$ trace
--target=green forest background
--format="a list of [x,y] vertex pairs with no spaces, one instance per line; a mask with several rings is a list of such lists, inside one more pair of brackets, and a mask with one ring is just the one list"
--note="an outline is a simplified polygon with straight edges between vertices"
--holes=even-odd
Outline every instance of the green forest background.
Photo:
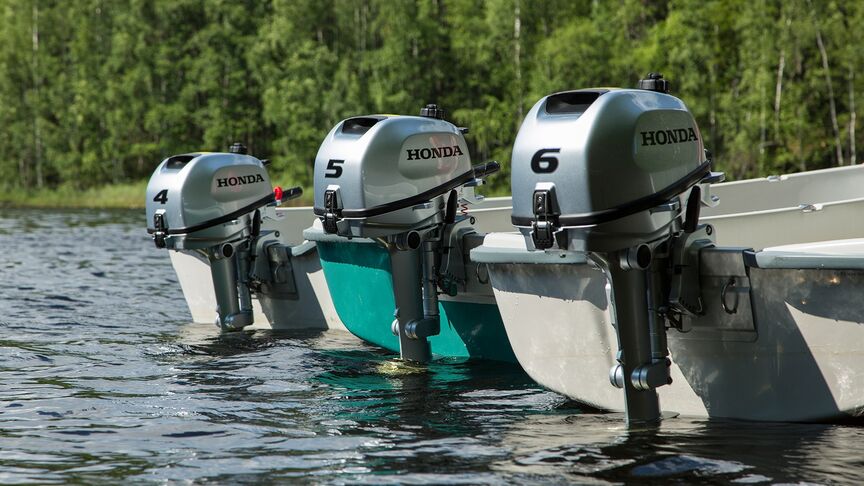
[[631,87],[649,71],[661,71],[694,113],[716,163],[732,179],[857,163],[856,99],[864,84],[864,75],[856,74],[864,55],[864,2],[815,0],[413,0],[0,0],[0,202],[23,204],[105,205],[143,205],[143,187],[150,173],[165,156],[199,150],[224,151],[233,141],[245,142],[252,154],[272,160],[271,175],[278,184],[311,186],[312,163],[321,139],[336,122],[349,116],[372,113],[417,114],[424,103],[437,102],[447,110],[449,120],[471,129],[468,140],[475,163],[495,159],[505,168],[488,186],[495,194],[509,193],[509,151],[523,116],[540,96],[560,90],[602,86]]

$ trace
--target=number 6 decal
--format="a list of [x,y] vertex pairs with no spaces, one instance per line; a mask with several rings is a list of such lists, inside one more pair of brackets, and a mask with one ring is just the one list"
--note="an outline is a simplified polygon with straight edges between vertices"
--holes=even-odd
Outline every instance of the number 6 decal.
[[561,148],[544,148],[546,149],[541,149],[534,154],[531,160],[531,169],[536,173],[550,173],[555,171],[558,166],[558,158],[553,156],[548,156],[544,154],[560,153]]

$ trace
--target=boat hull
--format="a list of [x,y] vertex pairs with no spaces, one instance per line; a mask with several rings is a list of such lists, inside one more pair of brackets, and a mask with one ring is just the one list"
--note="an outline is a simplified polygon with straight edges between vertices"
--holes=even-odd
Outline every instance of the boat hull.
[[[826,263],[819,259],[826,249],[777,248],[757,254],[763,259],[773,256],[770,263],[748,267],[753,317],[752,326],[729,329],[695,327],[690,333],[668,330],[672,384],[657,388],[662,410],[689,416],[778,421],[825,421],[864,414],[864,362],[861,358],[864,335],[864,301],[859,297],[864,285],[864,242],[856,241],[861,255]],[[545,387],[593,407],[611,411],[624,411],[624,393],[609,383],[609,371],[616,362],[618,339],[609,311],[609,291],[604,273],[587,262],[563,264],[517,262],[505,263],[500,255],[497,262],[488,263],[490,277],[509,339],[520,364],[532,378]],[[817,260],[806,260],[815,253]]]
[[[399,339],[390,330],[395,306],[389,253],[382,247],[372,242],[355,242],[317,242],[320,259],[336,311],[346,328],[361,339],[394,352],[399,352]],[[463,296],[455,298],[442,297],[438,303],[441,322],[440,333],[430,337],[429,341],[433,355],[445,357],[477,358],[512,362],[516,361],[506,334],[498,309],[490,295]]]
[[[291,265],[297,292],[296,299],[278,299],[259,294],[253,293],[254,328],[270,328],[279,330],[296,329],[328,329],[345,330],[336,312],[323,274],[315,245],[304,241],[301,232],[316,218],[311,208],[278,208],[274,218],[264,219],[263,229],[277,232],[279,241],[292,247]],[[169,254],[193,321],[197,323],[215,323],[217,315],[216,310],[217,306],[209,264],[204,256],[193,251],[172,251]]]
[[[316,248],[312,247],[305,253],[291,258],[298,299],[274,299],[258,294],[253,295],[254,328],[269,328],[278,330],[299,329],[328,329],[345,330],[333,305],[318,257]],[[170,251],[171,261],[176,273],[194,323],[214,323],[217,317],[217,307],[209,265],[204,258],[194,253],[181,251]]]

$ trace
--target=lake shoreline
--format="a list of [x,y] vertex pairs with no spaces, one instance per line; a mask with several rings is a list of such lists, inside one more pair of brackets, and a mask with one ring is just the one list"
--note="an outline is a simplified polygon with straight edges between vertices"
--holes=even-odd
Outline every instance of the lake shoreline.
[[[0,191],[0,209],[145,209],[147,180],[110,184],[84,189],[75,188],[71,185],[62,185],[55,188],[29,189],[14,188]],[[308,187],[300,198],[284,202],[282,207],[312,206],[313,202],[313,191]],[[509,196],[508,192],[503,190],[481,192],[487,197]],[[294,186],[288,183],[274,183],[284,188]]]
[[77,188],[71,185],[62,185],[54,188],[28,189],[17,188],[4,191],[0,194],[0,208],[30,208],[35,209],[44,208],[67,209],[143,209],[145,204],[144,197],[147,180],[104,185],[86,189]]
[[[84,189],[76,188],[70,185],[62,185],[56,188],[26,189],[17,188],[0,191],[0,208],[19,209],[145,209],[147,180],[138,181],[110,184]],[[286,202],[284,206],[308,206],[312,204],[312,194],[311,189],[298,199]],[[290,187],[285,184],[281,187]]]

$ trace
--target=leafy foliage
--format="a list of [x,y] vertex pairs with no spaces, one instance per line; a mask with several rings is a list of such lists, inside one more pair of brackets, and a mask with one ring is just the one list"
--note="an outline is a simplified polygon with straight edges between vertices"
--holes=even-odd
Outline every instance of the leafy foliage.
[[599,86],[631,86],[648,71],[662,71],[695,114],[718,168],[737,178],[857,163],[857,107],[864,78],[856,72],[864,60],[861,44],[864,3],[829,0],[343,0],[0,0],[0,185],[7,190],[78,188],[142,180],[164,156],[195,150],[223,150],[234,141],[244,142],[256,155],[273,159],[274,177],[282,183],[310,186],[312,162],[323,135],[340,119],[368,112],[415,114],[426,102],[440,103],[455,124],[470,127],[469,140],[475,161],[498,159],[505,171],[492,182],[495,192],[508,192],[509,152],[523,116],[541,96],[559,90]]

